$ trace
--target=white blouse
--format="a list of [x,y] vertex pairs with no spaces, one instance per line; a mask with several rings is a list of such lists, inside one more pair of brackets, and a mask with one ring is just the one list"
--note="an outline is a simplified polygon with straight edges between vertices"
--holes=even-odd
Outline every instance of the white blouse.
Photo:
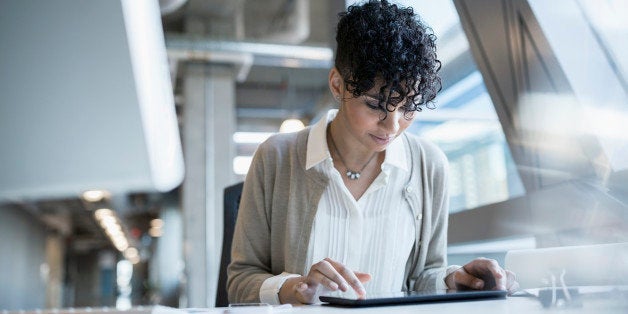
[[[303,274],[308,274],[310,266],[328,257],[340,262],[353,270],[369,273],[372,279],[364,285],[368,294],[401,291],[404,284],[404,270],[414,244],[415,230],[414,218],[410,207],[403,197],[401,192],[409,177],[409,166],[406,157],[406,147],[402,138],[397,138],[387,147],[385,159],[380,173],[359,200],[355,200],[342,181],[341,175],[334,167],[326,140],[326,126],[335,116],[338,110],[331,110],[326,117],[311,128],[308,140],[306,169],[313,167],[330,177],[330,183],[322,195],[314,221],[307,254],[307,268],[303,270]],[[279,305],[278,292],[285,280],[298,275],[283,273],[265,280],[260,291],[260,302]],[[356,294],[351,290],[347,293],[323,291],[320,294],[329,294],[350,296]]]

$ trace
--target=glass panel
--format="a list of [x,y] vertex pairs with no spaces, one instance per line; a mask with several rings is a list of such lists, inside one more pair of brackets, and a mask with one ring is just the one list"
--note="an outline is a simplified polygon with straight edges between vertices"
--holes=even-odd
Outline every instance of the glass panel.
[[457,212],[523,195],[525,191],[518,174],[496,113],[481,76],[470,54],[469,46],[461,26],[454,5],[448,1],[429,2],[418,0],[414,1],[400,1],[405,5],[412,5],[428,24],[432,26],[438,38],[439,58],[443,63],[442,71],[443,89],[436,99],[437,108],[433,110],[425,110],[417,116],[417,120],[407,131],[427,137],[445,151],[450,163],[450,213]]
[[581,0],[579,1],[596,36],[612,63],[614,63],[614,67],[623,82],[625,88],[628,72],[628,42],[626,39],[628,35],[628,21],[626,17],[628,14],[628,1],[622,0],[607,0],[603,1],[595,0]]

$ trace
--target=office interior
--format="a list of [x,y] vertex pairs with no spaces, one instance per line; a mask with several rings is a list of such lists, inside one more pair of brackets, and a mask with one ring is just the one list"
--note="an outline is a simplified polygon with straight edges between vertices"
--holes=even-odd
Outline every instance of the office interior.
[[[327,75],[333,64],[335,15],[355,1],[329,0],[163,0],[157,1],[0,0],[0,285],[0,310],[101,307],[124,308],[158,304],[186,309],[215,306],[223,232],[223,190],[243,180],[256,147],[270,135],[315,123],[335,105],[327,86]],[[450,164],[449,264],[462,264],[479,255],[505,263],[506,252],[514,250],[628,243],[628,19],[628,2],[620,0],[437,0],[391,1],[412,6],[436,32],[443,87],[433,110],[421,111],[408,131],[431,139],[447,154]],[[628,273],[628,254],[620,254],[612,261],[617,278]]]

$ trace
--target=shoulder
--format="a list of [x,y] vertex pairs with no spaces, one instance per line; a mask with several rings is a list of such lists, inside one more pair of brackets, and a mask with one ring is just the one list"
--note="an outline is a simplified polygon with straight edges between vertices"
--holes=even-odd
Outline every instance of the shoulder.
[[276,154],[283,155],[293,153],[298,150],[307,148],[305,146],[306,141],[302,140],[305,135],[306,139],[309,132],[309,128],[307,128],[298,132],[288,133],[278,133],[271,136],[258,146],[257,152],[263,154],[261,155]]
[[309,132],[309,128],[307,128],[298,132],[290,133],[278,133],[271,136],[258,146],[254,158],[254,163],[260,163],[264,165],[264,168],[291,167],[301,164],[305,159],[307,147],[307,139]]
[[419,159],[433,166],[447,167],[448,162],[447,157],[443,151],[435,144],[429,140],[423,137],[408,133],[405,134],[411,147],[411,153],[416,154]]

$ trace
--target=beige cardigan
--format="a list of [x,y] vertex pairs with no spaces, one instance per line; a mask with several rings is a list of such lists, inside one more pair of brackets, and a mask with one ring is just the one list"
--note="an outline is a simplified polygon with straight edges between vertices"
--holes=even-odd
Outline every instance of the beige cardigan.
[[[299,132],[274,135],[258,147],[245,181],[232,244],[232,261],[228,268],[228,294],[230,303],[259,302],[260,287],[266,279],[284,272],[301,274],[310,266],[305,264],[311,229],[320,198],[328,183],[328,178],[313,168],[305,170],[307,143],[309,127]],[[414,214],[417,233],[414,247],[405,269],[405,290],[429,290],[435,288],[438,281],[442,282],[446,273],[447,260],[446,255],[448,208],[447,181],[447,157],[434,145],[413,135],[403,133],[409,148],[407,155],[412,164],[410,178],[406,185],[400,187]]]

